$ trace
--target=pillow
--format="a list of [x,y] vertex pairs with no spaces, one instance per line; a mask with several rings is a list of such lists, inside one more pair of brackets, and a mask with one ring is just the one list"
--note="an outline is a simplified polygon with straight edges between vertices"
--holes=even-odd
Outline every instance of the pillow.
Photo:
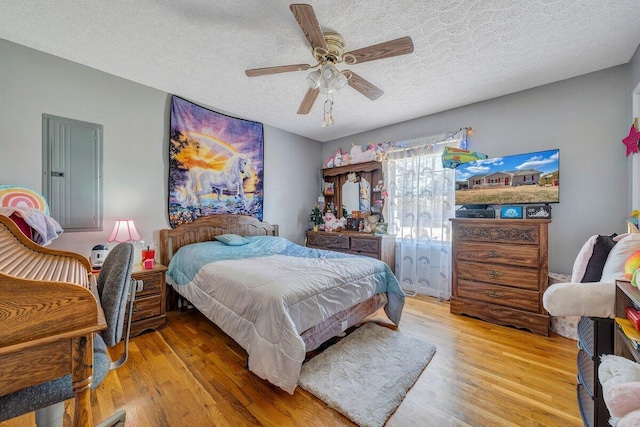
[[600,280],[613,283],[617,279],[624,275],[624,266],[627,260],[632,254],[640,249],[640,233],[634,233],[630,234],[615,245],[611,251],[602,271],[602,276]]
[[614,239],[616,235],[615,233],[609,236],[603,235],[597,236],[593,249],[593,253],[590,258],[587,264],[584,275],[580,282],[582,283],[593,282],[599,282],[603,274],[603,269],[610,253],[612,249],[617,243]]
[[249,240],[243,237],[236,234],[225,234],[219,235],[214,237],[214,239],[223,243],[229,246],[240,246],[249,243]]
[[572,283],[580,283],[584,276],[589,260],[593,253],[593,249],[596,243],[598,235],[594,235],[589,238],[584,244],[578,254],[575,261],[573,266],[572,273],[570,281]]

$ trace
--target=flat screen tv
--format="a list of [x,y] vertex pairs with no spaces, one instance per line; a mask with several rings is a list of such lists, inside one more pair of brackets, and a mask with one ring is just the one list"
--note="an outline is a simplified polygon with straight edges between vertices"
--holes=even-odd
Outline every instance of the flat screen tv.
[[461,206],[473,205],[477,206],[527,204],[546,204],[559,202],[559,149],[550,150],[479,160],[459,165],[456,169],[456,181],[455,204]]

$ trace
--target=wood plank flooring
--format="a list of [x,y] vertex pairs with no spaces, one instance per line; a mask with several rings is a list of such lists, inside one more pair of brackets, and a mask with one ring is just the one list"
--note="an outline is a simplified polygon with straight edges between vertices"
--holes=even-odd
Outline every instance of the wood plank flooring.
[[[402,331],[422,338],[438,346],[435,355],[386,426],[390,427],[447,426],[528,426],[561,427],[582,426],[576,400],[576,342],[559,336],[543,337],[531,333],[449,313],[449,304],[430,297],[408,297],[401,323]],[[195,310],[187,313],[169,312],[167,328],[159,332],[148,332],[133,339],[130,346],[130,358],[124,366],[112,372],[92,395],[93,416],[96,423],[120,409],[127,410],[127,426],[274,426],[355,426],[350,421],[307,392],[299,389],[291,395],[258,378],[245,369],[246,352]],[[7,427],[35,426],[33,413],[0,424]],[[370,319],[385,324],[390,323],[382,311]],[[73,408],[67,403],[66,426]]]

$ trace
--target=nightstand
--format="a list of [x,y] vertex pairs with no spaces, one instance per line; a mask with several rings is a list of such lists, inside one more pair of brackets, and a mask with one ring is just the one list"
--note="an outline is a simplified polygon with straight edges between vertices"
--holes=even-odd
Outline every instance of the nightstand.
[[150,329],[157,330],[164,328],[166,324],[166,290],[165,273],[168,269],[163,265],[156,263],[154,269],[144,269],[138,264],[134,265],[132,274],[132,278],[139,282],[141,281],[143,285],[138,284],[139,291],[136,292],[132,315],[131,332],[132,337]]

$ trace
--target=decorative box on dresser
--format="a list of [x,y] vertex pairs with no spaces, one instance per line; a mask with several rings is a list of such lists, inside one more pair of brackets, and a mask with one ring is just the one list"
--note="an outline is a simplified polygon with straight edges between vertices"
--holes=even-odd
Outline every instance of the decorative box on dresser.
[[161,264],[156,263],[154,269],[144,269],[139,265],[134,265],[132,274],[132,278],[137,281],[142,281],[142,289],[136,292],[132,314],[131,332],[131,336],[135,336],[149,329],[158,330],[166,327],[166,287],[165,274],[167,267]]
[[523,220],[497,219],[466,219],[456,218],[451,220],[453,245],[452,258],[452,295],[450,303],[450,312],[456,314],[465,314],[498,324],[527,329],[535,333],[548,336],[550,320],[542,305],[542,296],[548,285],[548,226],[550,220],[527,219]]
[[384,261],[394,272],[395,268],[395,237],[390,235],[375,235],[364,233],[344,231],[346,232],[307,231],[306,236],[306,246],[312,248],[322,249],[368,256]]

